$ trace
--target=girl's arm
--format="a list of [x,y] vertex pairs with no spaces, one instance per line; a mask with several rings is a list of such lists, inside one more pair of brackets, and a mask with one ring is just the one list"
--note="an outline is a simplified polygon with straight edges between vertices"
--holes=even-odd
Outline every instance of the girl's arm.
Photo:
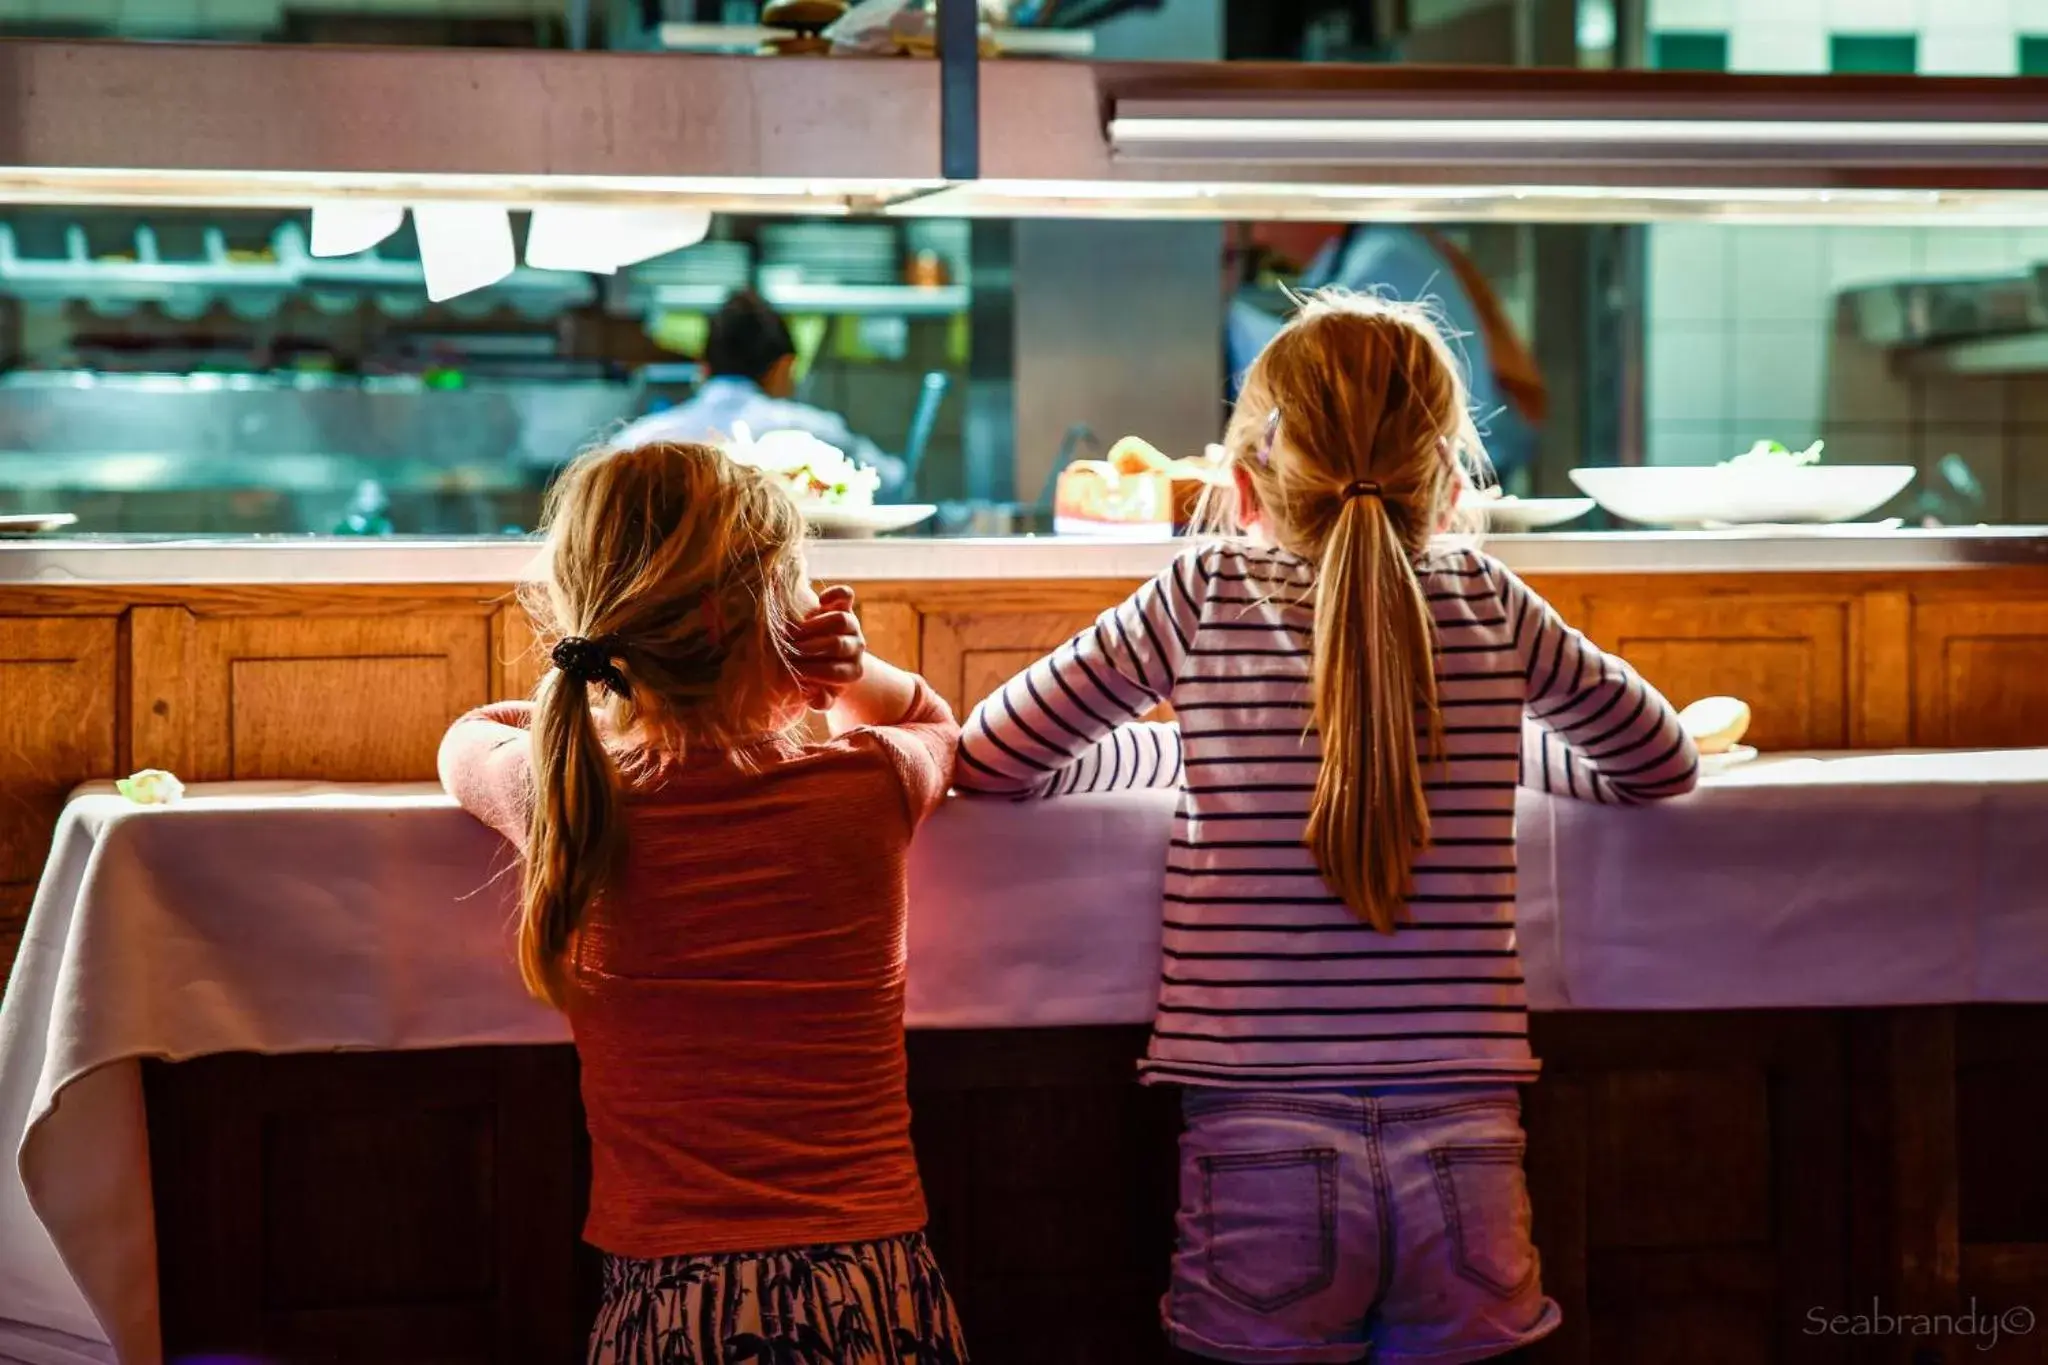
[[[1184,775],[1184,759],[1179,725],[1171,723],[1141,721],[1120,725],[1076,757],[1050,782],[1040,783],[1017,795],[1058,796],[1135,789],[1171,789],[1179,786]],[[962,789],[988,790],[970,785],[963,775]]]
[[906,806],[913,826],[921,823],[942,802],[951,782],[960,728],[947,704],[918,676],[870,655],[864,656],[861,678],[843,691],[827,716],[834,734],[864,728],[874,735],[892,761],[905,794]]
[[1493,569],[1529,685],[1522,749],[1522,783],[1534,789],[1607,804],[1636,804],[1679,796],[1695,788],[1700,757],[1671,705],[1625,662],[1598,649],[1509,571],[1495,565]]
[[859,677],[839,693],[826,712],[829,725],[834,735],[867,726],[889,726],[912,723],[912,712],[924,697],[936,702],[948,721],[952,719],[950,713],[918,676],[888,663],[873,655],[863,653]]
[[976,707],[963,731],[954,781],[965,792],[1048,795],[1178,783],[1182,768],[1178,726],[1128,726],[1169,698],[1198,630],[1209,574],[1199,549],[1180,554],[1166,570],[1047,657],[1028,667]]
[[868,653],[850,587],[836,586],[821,592],[817,608],[794,626],[791,635],[794,671],[811,704],[824,710],[829,731],[836,736],[859,730],[869,731],[895,768],[913,827],[923,821],[944,797],[950,783],[959,728],[949,707],[922,678]]
[[518,701],[497,703],[475,710],[457,720],[445,735],[438,754],[438,771],[445,789],[466,810],[524,851],[533,794],[530,737],[532,703]]

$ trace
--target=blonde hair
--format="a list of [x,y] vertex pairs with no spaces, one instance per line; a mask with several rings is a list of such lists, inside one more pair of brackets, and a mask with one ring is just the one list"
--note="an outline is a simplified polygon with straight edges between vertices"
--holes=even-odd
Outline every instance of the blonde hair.
[[1484,467],[1459,364],[1431,315],[1421,307],[1335,291],[1311,296],[1251,366],[1230,421],[1225,448],[1248,478],[1269,535],[1282,548],[1317,565],[1313,644],[1313,713],[1322,756],[1305,838],[1326,883],[1357,916],[1381,931],[1391,933],[1412,889],[1412,864],[1431,839],[1423,762],[1445,752],[1436,688],[1434,619],[1415,567],[1435,533],[1449,526],[1460,486]]
[[673,757],[691,743],[726,749],[784,727],[796,717],[785,641],[805,580],[802,518],[791,498],[774,481],[707,445],[655,442],[632,448],[594,448],[572,462],[548,495],[544,578],[521,591],[536,626],[580,677],[557,667],[540,680],[531,732],[536,795],[530,818],[517,952],[523,980],[533,996],[560,1007],[565,997],[564,963],[589,910],[619,866],[625,843],[617,763],[600,729]]

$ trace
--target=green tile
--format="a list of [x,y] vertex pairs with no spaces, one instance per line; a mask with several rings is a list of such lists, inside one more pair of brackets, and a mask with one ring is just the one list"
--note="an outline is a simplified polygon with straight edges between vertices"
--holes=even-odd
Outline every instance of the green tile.
[[1656,32],[1652,37],[1651,64],[1659,70],[1727,71],[1729,39],[1725,32],[1697,31]]
[[2048,36],[2032,35],[2022,35],[2019,39],[2019,52],[2018,73],[2023,76],[2048,76]]
[[1918,35],[1906,34],[1835,34],[1830,38],[1830,70],[1838,74],[1877,74],[1910,75],[1917,71]]

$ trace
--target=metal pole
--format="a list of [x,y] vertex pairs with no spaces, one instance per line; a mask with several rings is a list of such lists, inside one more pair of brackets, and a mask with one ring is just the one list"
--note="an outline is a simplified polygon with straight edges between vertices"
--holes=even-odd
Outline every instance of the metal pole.
[[979,178],[979,0],[937,0],[938,52],[941,70],[941,176],[954,182]]

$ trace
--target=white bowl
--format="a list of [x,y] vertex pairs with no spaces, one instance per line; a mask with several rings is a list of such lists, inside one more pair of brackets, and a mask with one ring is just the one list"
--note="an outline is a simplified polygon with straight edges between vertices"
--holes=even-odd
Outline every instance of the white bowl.
[[1897,496],[1918,472],[1911,466],[1812,465],[1759,469],[1736,466],[1652,466],[1581,468],[1570,473],[1577,486],[1612,514],[1638,524],[1683,527],[1715,525],[1805,524],[1849,521],[1873,513]]
[[1592,498],[1531,498],[1521,499],[1480,500],[1478,505],[1483,509],[1489,529],[1507,533],[1525,532],[1564,524],[1576,520],[1591,511],[1595,504]]

